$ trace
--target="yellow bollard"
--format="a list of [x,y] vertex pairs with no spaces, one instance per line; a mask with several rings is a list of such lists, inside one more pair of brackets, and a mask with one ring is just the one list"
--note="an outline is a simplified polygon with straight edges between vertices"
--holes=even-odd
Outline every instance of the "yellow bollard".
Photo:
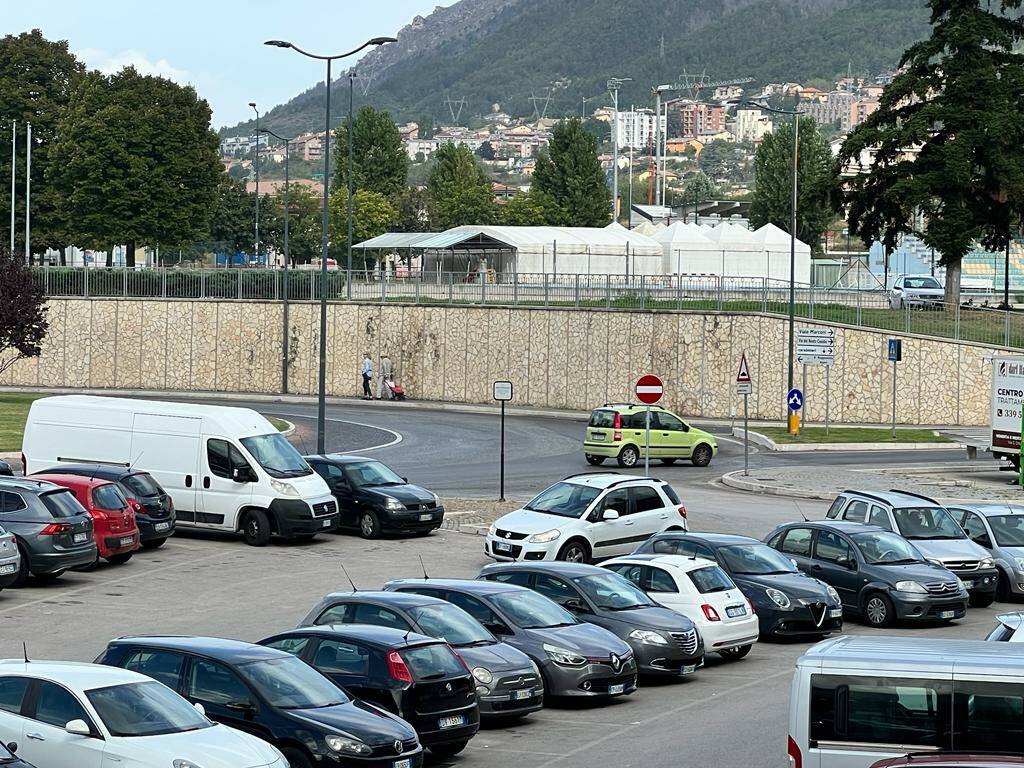
[[789,433],[793,435],[799,435],[800,431],[800,416],[799,412],[791,412],[789,415]]

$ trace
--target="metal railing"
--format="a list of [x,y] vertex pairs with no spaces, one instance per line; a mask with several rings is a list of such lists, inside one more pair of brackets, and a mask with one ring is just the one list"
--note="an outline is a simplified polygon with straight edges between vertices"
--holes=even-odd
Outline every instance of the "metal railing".
[[[505,305],[529,307],[623,309],[654,311],[696,310],[730,312],[789,314],[789,281],[767,278],[709,276],[525,273],[512,275],[448,273],[392,274],[361,272],[354,274],[351,293],[353,301],[380,303],[392,302],[425,305]],[[828,289],[798,283],[794,292],[794,315],[801,319],[843,324],[896,333],[924,335],[1024,350],[1024,313],[1003,311],[971,304],[891,307],[887,293],[844,288]],[[48,267],[35,269],[35,276],[48,296],[67,298],[110,298],[209,300],[282,300],[284,271],[268,269],[149,269]],[[288,273],[288,295],[294,302],[320,299],[320,272],[298,268]],[[328,301],[344,301],[347,297],[344,272],[329,272]]]

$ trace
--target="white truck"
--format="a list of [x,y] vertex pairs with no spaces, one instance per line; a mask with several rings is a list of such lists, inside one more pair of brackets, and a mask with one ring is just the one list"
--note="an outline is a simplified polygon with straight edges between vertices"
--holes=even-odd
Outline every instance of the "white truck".
[[1024,402],[1024,356],[997,356],[992,359],[991,426],[990,450],[993,455],[1010,463],[1019,471],[1020,467],[1022,413],[1022,402]]

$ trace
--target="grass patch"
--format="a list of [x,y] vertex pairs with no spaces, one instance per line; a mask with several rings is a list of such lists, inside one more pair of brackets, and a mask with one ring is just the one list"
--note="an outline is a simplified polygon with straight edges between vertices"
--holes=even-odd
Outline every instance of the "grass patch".
[[802,428],[799,436],[790,435],[785,427],[755,427],[752,431],[765,435],[777,443],[787,444],[802,443],[932,443],[951,442],[949,438],[935,435],[933,429],[897,428],[896,437],[892,438],[892,429],[885,427],[832,427],[827,435],[824,427],[814,427]]
[[291,427],[290,423],[282,419],[276,417],[270,416],[265,416],[270,423],[280,432],[284,432]]
[[35,400],[45,396],[38,394],[7,393],[0,395],[0,452],[21,451],[23,431],[30,405]]

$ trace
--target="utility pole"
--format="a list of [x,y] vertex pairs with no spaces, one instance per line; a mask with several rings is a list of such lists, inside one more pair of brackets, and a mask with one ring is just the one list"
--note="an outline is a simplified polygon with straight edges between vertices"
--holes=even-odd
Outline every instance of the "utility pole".
[[619,122],[618,97],[621,85],[632,80],[632,78],[624,78],[612,77],[607,82],[607,87],[613,99],[612,141],[613,145],[613,164],[612,175],[613,183],[612,206],[612,219],[614,223],[618,218],[618,178],[619,170],[618,166],[619,136],[620,129]]
[[32,141],[32,127],[31,123],[27,123],[26,154],[26,188],[25,235],[24,252],[26,264],[31,264],[31,258],[30,235],[31,230],[30,225],[31,195],[31,163]]
[[13,256],[15,245],[15,193],[16,171],[16,122],[12,122],[11,163],[11,182],[10,237],[10,252]]

